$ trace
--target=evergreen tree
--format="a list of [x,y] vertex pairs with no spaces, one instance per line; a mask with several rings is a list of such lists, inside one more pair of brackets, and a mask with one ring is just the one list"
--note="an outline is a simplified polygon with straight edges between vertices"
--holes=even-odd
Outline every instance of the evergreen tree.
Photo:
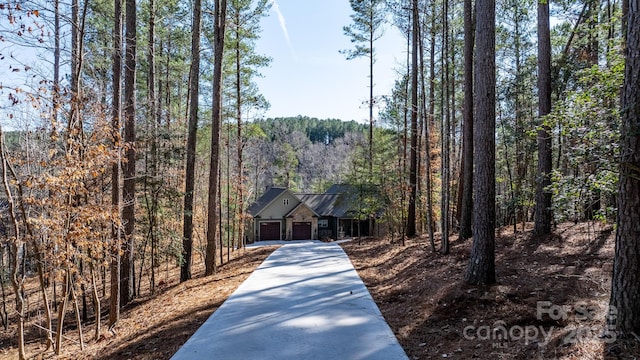
[[545,235],[551,232],[552,215],[551,202],[551,191],[548,189],[551,184],[552,158],[551,137],[549,125],[545,123],[545,116],[549,114],[551,110],[551,46],[549,18],[549,3],[545,0],[538,1],[538,95],[539,97],[538,104],[539,109],[538,114],[543,122],[538,129],[538,163],[534,233],[537,235]]
[[375,49],[374,44],[382,35],[382,26],[385,15],[383,8],[384,0],[350,0],[350,4],[353,11],[351,16],[353,23],[343,28],[345,35],[348,36],[355,45],[354,49],[341,51],[349,60],[361,57],[367,57],[369,60],[369,149],[368,157],[370,163],[369,168],[370,173],[372,169],[373,149],[373,132],[374,120],[373,116],[374,100],[374,77]]
[[621,139],[620,176],[618,192],[618,211],[616,235],[616,243],[612,281],[610,304],[615,310],[614,314],[609,314],[609,322],[611,327],[621,335],[632,339],[640,333],[640,178],[640,90],[637,85],[640,81],[640,0],[629,0],[629,7],[625,55],[626,55],[624,84],[622,92],[621,114],[622,118]]
[[495,86],[495,0],[476,0],[476,28],[475,32],[476,46],[475,77],[475,107],[476,111],[474,131],[474,154],[475,166],[474,189],[475,190],[473,228],[473,241],[471,255],[465,277],[466,282],[476,285],[496,283],[495,272]]

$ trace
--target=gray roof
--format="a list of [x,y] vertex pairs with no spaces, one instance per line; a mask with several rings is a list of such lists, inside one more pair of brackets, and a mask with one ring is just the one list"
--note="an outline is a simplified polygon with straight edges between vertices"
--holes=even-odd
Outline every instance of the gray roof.
[[[337,184],[332,186],[326,193],[320,194],[293,194],[320,217],[351,218],[358,212],[356,207],[358,194],[356,187],[344,184]],[[283,193],[289,191],[285,188],[279,187],[272,187],[266,192],[254,203],[248,207],[247,211],[251,216],[255,217],[275,200]]]
[[298,205],[293,208],[290,212],[285,215],[285,217],[289,217],[301,207],[306,207],[312,211],[314,216],[322,216],[316,212],[314,208],[313,208],[308,204],[303,201],[301,201]]
[[348,194],[338,193],[326,193],[324,194],[296,194],[298,197],[318,214],[323,217],[333,217],[342,218],[351,216],[353,201],[350,201],[350,197]]
[[288,189],[276,187],[272,187],[266,192],[255,202],[247,208],[247,212],[251,215],[255,217],[257,215],[273,201],[280,196],[284,192]]
[[329,194],[341,194],[352,193],[356,191],[357,191],[356,187],[352,185],[348,184],[334,184],[324,193]]

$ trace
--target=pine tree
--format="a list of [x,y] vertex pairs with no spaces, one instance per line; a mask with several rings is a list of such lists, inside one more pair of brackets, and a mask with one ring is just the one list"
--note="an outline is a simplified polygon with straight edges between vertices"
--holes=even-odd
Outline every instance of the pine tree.
[[640,0],[629,0],[629,11],[627,21],[627,27],[625,77],[622,93],[621,113],[622,117],[621,140],[620,175],[618,193],[618,210],[615,253],[612,280],[610,304],[616,310],[609,318],[610,327],[618,333],[625,337],[636,338],[640,332],[640,89],[638,85],[640,81]]
[[220,130],[222,114],[222,67],[223,61],[227,13],[227,0],[216,0],[214,14],[214,67],[213,90],[212,115],[211,150],[209,177],[207,232],[206,237],[207,241],[205,257],[205,275],[212,275],[216,270],[216,264],[215,260],[216,252],[216,238],[219,219],[218,209],[219,187],[220,151]]
[[470,259],[465,278],[468,283],[476,285],[485,284],[492,284],[496,282],[495,271],[495,85],[495,0],[476,0],[476,28],[475,32],[476,44],[475,83],[475,107],[476,111],[474,131],[474,156],[475,164],[474,191],[475,189],[473,228],[473,241]]
[[191,275],[193,236],[193,224],[195,177],[196,145],[198,124],[199,98],[200,60],[200,41],[201,19],[201,0],[195,0],[193,7],[192,34],[191,52],[192,58],[190,67],[189,86],[189,115],[186,157],[184,211],[183,220],[183,262],[181,268],[181,275],[180,279],[182,282],[190,279]]
[[382,35],[382,26],[385,14],[382,7],[384,0],[350,0],[351,7],[354,13],[351,16],[353,23],[343,28],[345,35],[348,36],[355,45],[355,49],[340,51],[350,60],[362,57],[367,57],[369,61],[369,150],[368,148],[369,173],[372,169],[373,149],[373,131],[374,119],[373,115],[374,101],[374,77],[375,49],[374,44]]
[[547,188],[551,185],[552,153],[550,127],[544,123],[544,117],[551,112],[551,47],[549,17],[549,3],[545,0],[539,0],[538,5],[538,94],[539,98],[538,113],[543,122],[538,129],[538,164],[534,232],[535,235],[545,235],[551,232],[552,213],[551,204],[551,191]]

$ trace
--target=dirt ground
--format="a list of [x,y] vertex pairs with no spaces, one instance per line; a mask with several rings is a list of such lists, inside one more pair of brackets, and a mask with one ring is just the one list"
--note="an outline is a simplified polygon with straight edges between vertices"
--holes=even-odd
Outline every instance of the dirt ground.
[[[463,280],[470,253],[471,241],[461,242],[453,237],[449,256],[433,253],[426,238],[411,240],[404,246],[380,240],[368,240],[361,245],[354,242],[343,246],[410,359],[439,359],[446,358],[471,359],[638,359],[640,354],[638,341],[606,346],[612,339],[607,337],[605,317],[608,311],[614,242],[613,226],[595,223],[561,224],[550,237],[532,238],[530,230],[514,234],[512,228],[503,228],[496,235],[496,272],[498,284],[490,287],[475,287],[466,285]],[[439,238],[435,243],[439,250]]]
[[[203,277],[204,269],[201,261],[193,265],[193,280],[179,284],[180,270],[177,266],[161,272],[158,289],[155,295],[137,299],[122,311],[120,320],[112,330],[107,329],[108,313],[108,298],[102,300],[103,314],[103,327],[99,340],[93,340],[94,324],[84,325],[85,350],[81,352],[73,318],[67,318],[66,323],[69,328],[65,333],[62,355],[56,356],[42,344],[42,336],[34,325],[42,318],[33,318],[27,326],[27,356],[34,359],[126,359],[153,360],[170,358],[202,324],[264,260],[277,247],[272,246],[237,251],[231,255],[231,261],[219,267],[218,272],[210,277]],[[7,332],[0,329],[0,360],[17,358],[14,326]]]
[[[603,336],[608,305],[613,253],[613,226],[596,223],[561,224],[552,236],[536,239],[531,237],[529,229],[514,235],[511,228],[499,230],[496,243],[496,269],[498,284],[490,287],[474,287],[463,284],[464,273],[469,257],[471,241],[459,242],[453,236],[449,255],[431,252],[427,237],[408,240],[404,246],[385,239],[367,239],[342,244],[410,359],[456,358],[461,359],[631,359],[640,357],[638,341],[606,347],[609,338]],[[93,328],[91,324],[84,327],[86,349],[81,353],[72,327],[65,333],[64,354],[58,357],[45,349],[34,326],[29,326],[27,352],[31,358],[90,359],[168,359],[276,247],[265,247],[237,252],[235,259],[221,267],[217,275],[203,278],[201,263],[195,267],[193,280],[183,284],[178,284],[179,268],[170,269],[157,294],[140,299],[123,311],[119,322],[112,331],[104,328],[99,340],[92,340]],[[0,330],[0,359],[16,359],[14,327],[9,332]],[[105,324],[108,315],[105,308],[103,317]],[[102,307],[108,307],[106,298]]]

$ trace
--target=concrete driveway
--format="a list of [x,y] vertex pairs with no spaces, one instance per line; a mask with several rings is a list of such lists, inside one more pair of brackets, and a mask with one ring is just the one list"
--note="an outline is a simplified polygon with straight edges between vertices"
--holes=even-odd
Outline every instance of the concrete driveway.
[[172,358],[176,360],[189,359],[266,359],[280,360],[285,359],[378,359],[382,360],[407,359],[406,355],[341,247],[333,243],[308,242],[284,245],[269,256],[250,276],[196,332]]

